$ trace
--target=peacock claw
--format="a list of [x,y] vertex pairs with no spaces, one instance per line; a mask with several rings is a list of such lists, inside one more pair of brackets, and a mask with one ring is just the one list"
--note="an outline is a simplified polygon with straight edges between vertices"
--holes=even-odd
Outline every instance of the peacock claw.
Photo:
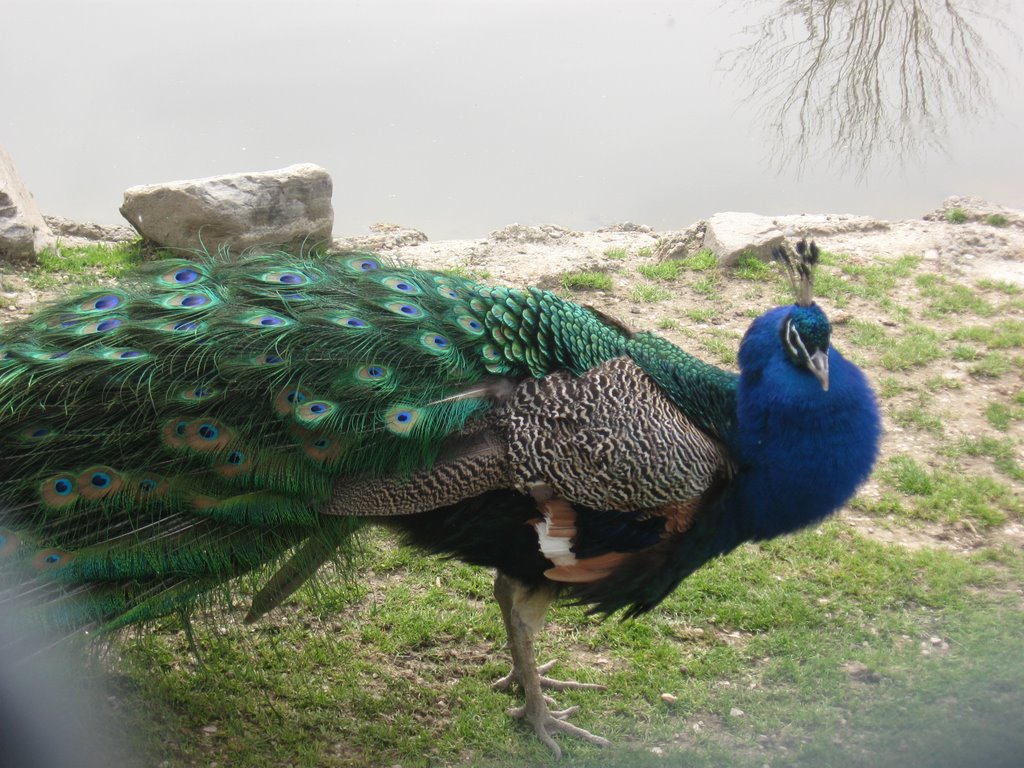
[[[556,663],[556,660],[552,660],[537,667],[538,678],[542,689],[562,691],[567,690],[607,690],[606,686],[598,684],[584,683],[576,681],[564,681],[546,677],[545,673],[551,670]],[[518,680],[515,665],[509,673],[494,682],[491,687],[496,690],[506,691]],[[548,703],[552,703],[549,697],[547,697]]]
[[552,737],[549,731],[557,731],[597,746],[606,747],[610,746],[611,742],[586,730],[568,722],[567,718],[579,710],[579,706],[572,706],[563,710],[551,711],[544,707],[533,707],[529,702],[521,706],[511,708],[507,710],[508,714],[515,718],[528,720],[533,727],[537,736],[553,753],[557,760],[561,757],[561,749]]

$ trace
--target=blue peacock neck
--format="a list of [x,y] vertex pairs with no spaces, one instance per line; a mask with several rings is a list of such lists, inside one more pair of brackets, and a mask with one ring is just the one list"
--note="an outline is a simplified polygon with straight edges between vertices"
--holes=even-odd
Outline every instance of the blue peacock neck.
[[830,382],[826,391],[813,374],[794,365],[780,343],[780,328],[793,307],[780,307],[765,313],[752,324],[741,345],[739,359],[741,373],[737,386],[736,427],[726,439],[740,469],[723,502],[733,507],[740,540],[773,538],[820,521],[841,507],[869,475],[877,454],[881,428],[874,394],[863,373],[831,346],[828,351]]

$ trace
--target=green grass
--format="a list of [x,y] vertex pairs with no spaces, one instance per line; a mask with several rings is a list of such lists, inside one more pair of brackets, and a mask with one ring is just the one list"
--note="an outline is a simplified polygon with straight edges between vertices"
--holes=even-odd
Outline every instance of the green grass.
[[1014,370],[1019,370],[1024,363],[1019,357],[1015,359],[1001,352],[995,351],[985,354],[971,369],[971,374],[986,378],[997,378]]
[[613,283],[611,276],[604,272],[588,271],[565,273],[560,278],[561,285],[566,291],[585,290],[597,290],[608,291],[612,289]]
[[639,266],[637,271],[643,276],[649,280],[672,281],[678,279],[683,263],[681,260],[669,260],[653,264],[643,265]]
[[950,524],[966,520],[978,527],[991,527],[1003,523],[1010,517],[1019,518],[1024,511],[1024,502],[1006,485],[984,475],[966,475],[954,467],[930,470],[910,456],[898,455],[889,459],[878,472],[879,477],[892,488],[910,497],[909,507],[914,518]]
[[968,221],[968,215],[962,208],[956,207],[947,211],[945,215],[946,221],[953,224],[961,224]]
[[669,299],[673,295],[670,291],[660,286],[651,284],[636,284],[631,291],[630,296],[633,302],[642,303],[655,303]]
[[[560,706],[581,706],[572,721],[613,740],[605,751],[558,735],[566,766],[842,766],[978,764],[973,757],[1018,753],[1023,737],[1012,725],[1024,704],[1024,667],[1017,658],[1024,614],[1011,588],[1024,570],[1021,553],[1008,548],[970,557],[939,550],[912,551],[870,541],[833,522],[815,531],[739,550],[698,571],[650,615],[628,622],[599,622],[578,609],[558,609],[538,641],[540,658],[558,660],[553,675],[609,685],[607,692],[554,692]],[[512,766],[552,764],[551,757],[523,725],[504,714],[519,695],[492,691],[489,684],[508,670],[499,610],[489,597],[490,575],[484,571],[410,553],[378,538],[373,583],[337,581],[318,594],[303,590],[282,610],[248,630],[216,613],[196,625],[203,666],[192,663],[181,626],[172,619],[136,639],[126,635],[109,661],[123,671],[111,716],[142,745],[139,764],[263,766]]]
[[997,213],[995,214],[991,214],[985,217],[984,222],[990,226],[1002,228],[1008,226],[1009,220],[1005,215]]
[[779,272],[775,269],[771,263],[763,261],[753,256],[745,255],[740,258],[732,274],[739,279],[754,281],[769,281],[774,279],[779,276]]
[[951,283],[941,275],[929,274],[918,275],[915,281],[921,295],[928,299],[929,314],[933,316],[973,314],[972,315],[989,316],[994,310],[990,303],[966,285]]
[[959,341],[970,341],[979,343],[991,350],[1024,347],[1024,320],[1009,318],[1004,318],[990,325],[972,325],[960,327],[954,330],[952,338]]
[[613,248],[605,251],[604,256],[611,260],[623,260],[627,258],[628,254],[627,249],[623,248]]
[[60,246],[54,249],[47,249],[38,255],[38,267],[29,274],[29,282],[36,290],[50,290],[71,284],[79,287],[95,284],[106,278],[114,278],[139,265],[144,257],[140,240],[113,247],[98,245],[71,248]]
[[892,341],[879,358],[879,362],[886,371],[902,371],[925,365],[943,356],[943,351],[938,333],[928,327],[919,325],[911,325],[906,328],[903,336]]

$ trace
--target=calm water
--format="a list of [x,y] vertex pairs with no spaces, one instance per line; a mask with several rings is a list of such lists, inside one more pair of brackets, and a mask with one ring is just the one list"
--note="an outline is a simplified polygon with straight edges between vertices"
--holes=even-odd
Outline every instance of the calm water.
[[[855,212],[890,218],[922,215],[951,194],[972,194],[1024,208],[1024,153],[1020,149],[1024,112],[1019,79],[986,69],[995,107],[982,117],[960,117],[964,104],[950,107],[946,152],[927,150],[918,158],[899,148],[885,149],[860,180],[847,163],[826,162],[830,126],[810,126],[816,142],[802,175],[771,163],[777,106],[764,83],[758,89],[766,99],[750,98],[751,77],[722,68],[721,54],[764,38],[743,30],[782,5],[780,0],[691,2],[437,0],[309,1],[6,0],[2,10],[0,137],[45,213],[118,224],[122,190],[131,185],[312,162],[327,167],[335,182],[336,234],[358,233],[374,222],[389,221],[420,228],[433,239],[480,236],[509,222],[554,223],[582,230],[627,219],[670,230],[719,210],[754,210],[762,213]],[[995,58],[1012,74],[1023,60],[1011,37],[980,21]],[[1023,30],[1021,10],[975,0],[957,3],[965,14],[979,6],[1005,20],[1011,31]],[[787,28],[799,35],[802,21],[792,18]]]

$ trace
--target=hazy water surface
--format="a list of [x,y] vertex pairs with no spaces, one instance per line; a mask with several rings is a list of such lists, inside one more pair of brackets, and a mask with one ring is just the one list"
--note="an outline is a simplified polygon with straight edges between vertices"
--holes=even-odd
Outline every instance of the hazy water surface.
[[[901,166],[891,150],[869,167],[864,178],[813,153],[802,175],[771,164],[776,105],[750,96],[750,77],[722,69],[720,55],[758,39],[744,30],[786,4],[778,0],[706,0],[695,2],[437,0],[311,1],[7,0],[0,10],[0,67],[6,81],[0,104],[0,138],[45,213],[117,224],[122,193],[126,186],[310,162],[325,166],[334,178],[335,233],[356,233],[381,220],[421,228],[433,239],[480,236],[509,222],[552,223],[583,229],[630,219],[662,229],[683,228],[697,218],[719,210],[753,210],[764,213],[855,212],[890,218],[921,215],[952,194],[974,194],[1024,208],[1023,100],[1017,74],[1022,60],[1008,33],[991,34],[992,51],[1010,74],[990,73],[994,110],[980,118],[951,115],[946,153],[931,150]],[[965,0],[955,4],[994,13],[1014,32],[1021,27],[1021,6]]]

